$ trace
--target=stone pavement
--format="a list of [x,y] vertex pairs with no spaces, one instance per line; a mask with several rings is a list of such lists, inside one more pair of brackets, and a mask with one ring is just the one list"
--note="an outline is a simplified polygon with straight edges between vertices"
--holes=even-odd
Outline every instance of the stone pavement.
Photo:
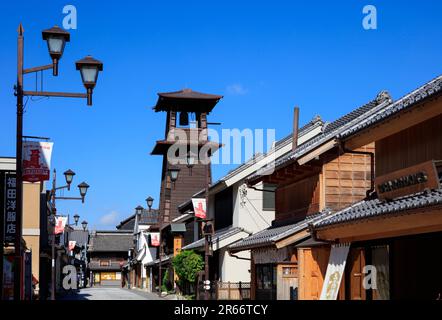
[[66,294],[59,298],[58,300],[164,300],[164,298],[160,298],[157,294],[135,289],[131,290],[123,288],[115,287],[100,287],[98,286],[96,287],[80,289],[79,291]]

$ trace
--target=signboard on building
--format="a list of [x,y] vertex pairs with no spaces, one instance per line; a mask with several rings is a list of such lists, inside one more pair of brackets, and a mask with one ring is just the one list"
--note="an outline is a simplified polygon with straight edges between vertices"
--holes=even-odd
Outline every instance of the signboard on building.
[[27,141],[23,141],[23,181],[32,182],[44,181],[49,180],[50,172],[50,165],[53,143],[51,142]]
[[195,216],[202,219],[206,219],[206,199],[202,198],[192,198],[192,203],[194,208]]
[[17,232],[17,221],[16,217],[17,211],[17,198],[16,191],[17,193],[16,178],[16,173],[7,173],[7,172],[3,175],[3,179],[2,183],[4,187],[4,193],[2,197],[4,220],[4,241],[7,243],[14,243],[16,238]]
[[160,245],[160,233],[158,232],[151,232],[150,234],[150,238],[151,246],[155,247],[159,247]]
[[385,175],[376,178],[375,181],[376,189],[379,199],[386,200],[408,195],[424,191],[426,189],[440,189],[440,184],[436,167],[436,163],[433,161],[429,161],[407,168],[395,171]]
[[326,274],[324,280],[320,300],[336,300],[337,298],[343,275],[345,270],[346,262],[350,246],[349,242],[348,244],[342,244],[332,245],[330,255],[329,262],[327,268]]
[[67,222],[68,217],[59,216],[57,218],[56,216],[55,233],[56,235],[59,234],[63,233]]

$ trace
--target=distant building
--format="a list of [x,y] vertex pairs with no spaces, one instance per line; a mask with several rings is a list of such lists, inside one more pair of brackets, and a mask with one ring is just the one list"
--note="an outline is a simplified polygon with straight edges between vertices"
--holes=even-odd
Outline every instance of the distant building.
[[111,231],[92,231],[90,237],[90,244],[88,250],[89,257],[90,283],[93,286],[121,286],[122,282],[122,267],[128,260],[129,251],[133,248],[133,231],[119,230]]

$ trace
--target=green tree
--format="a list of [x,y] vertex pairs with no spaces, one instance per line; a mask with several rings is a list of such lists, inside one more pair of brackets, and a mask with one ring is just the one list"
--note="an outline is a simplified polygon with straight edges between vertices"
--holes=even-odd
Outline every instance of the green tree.
[[203,270],[204,266],[204,262],[202,257],[198,254],[191,250],[185,250],[173,258],[172,264],[176,273],[181,281],[187,281],[191,283],[195,283],[197,279],[198,273]]

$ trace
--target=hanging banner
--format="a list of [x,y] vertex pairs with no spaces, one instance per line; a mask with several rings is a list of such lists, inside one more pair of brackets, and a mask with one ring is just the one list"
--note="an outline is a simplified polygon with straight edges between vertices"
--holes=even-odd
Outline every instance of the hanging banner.
[[206,219],[206,199],[202,198],[192,198],[192,203],[194,208],[195,216],[202,219]]
[[330,255],[329,261],[325,277],[323,284],[320,300],[336,300],[345,268],[347,258],[350,246],[348,242],[347,244],[342,244],[332,245]]
[[23,141],[23,181],[32,182],[44,181],[49,180],[50,172],[50,165],[53,143],[51,142],[27,141]]
[[0,202],[4,203],[4,241],[7,243],[13,243],[16,241],[17,233],[16,208],[17,204],[16,193],[17,186],[16,185],[16,173],[5,173],[3,182],[5,194],[0,196],[3,196],[3,201]]
[[160,233],[158,232],[151,232],[150,234],[150,238],[151,246],[154,247],[159,247],[160,245]]
[[63,233],[67,222],[67,219],[69,218],[60,216],[58,217],[56,217],[55,232],[56,235],[59,234]]
[[73,251],[76,245],[76,241],[69,241],[69,248],[68,246],[69,251]]

